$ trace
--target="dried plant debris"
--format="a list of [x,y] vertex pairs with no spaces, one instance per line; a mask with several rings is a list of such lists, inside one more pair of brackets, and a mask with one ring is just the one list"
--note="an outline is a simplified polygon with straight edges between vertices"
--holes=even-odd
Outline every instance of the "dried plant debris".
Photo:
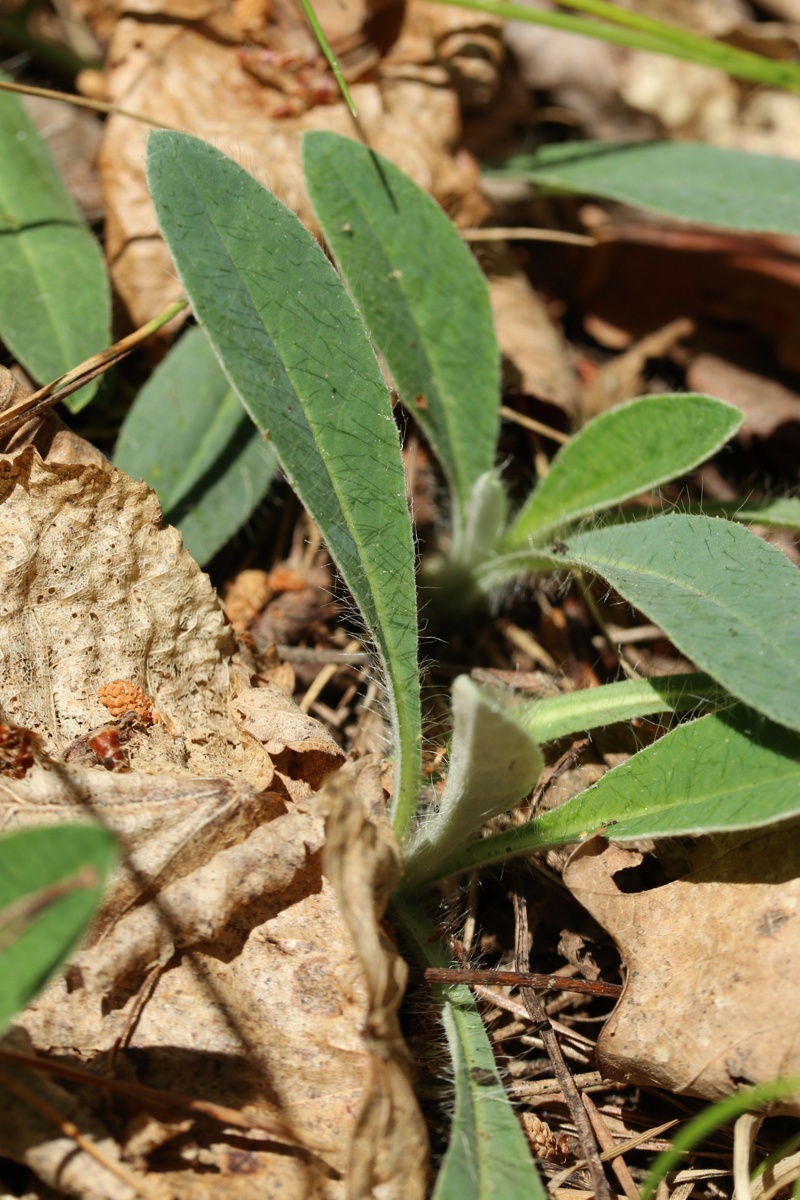
[[[3,661],[0,670],[0,715],[7,729],[29,731],[32,762],[0,777],[0,827],[6,830],[92,817],[105,823],[118,836],[124,857],[82,948],[69,967],[18,1020],[4,1043],[242,1111],[245,1129],[109,1099],[93,1089],[29,1077],[24,1086],[39,1092],[50,1109],[34,1108],[18,1095],[4,1097],[0,1154],[27,1165],[50,1193],[110,1200],[132,1196],[344,1197],[351,1171],[375,1181],[375,1197],[422,1196],[426,1147],[407,1073],[393,1013],[402,989],[401,966],[377,925],[398,868],[391,833],[372,803],[339,853],[363,855],[356,906],[365,929],[357,937],[321,865],[329,803],[320,791],[344,758],[325,730],[276,686],[253,688],[219,600],[173,529],[162,529],[154,494],[91,454],[81,463],[79,438],[69,441],[71,462],[24,442],[0,457],[0,521]],[[69,1119],[89,1143],[86,1150],[52,1124],[53,1113]],[[395,1096],[396,1131],[382,1109],[389,1087]],[[419,1152],[409,1161],[400,1151],[412,1130]],[[339,784],[340,805],[357,785]],[[124,754],[123,771],[103,758]],[[364,1121],[372,1155],[365,1167]],[[341,896],[356,881],[337,879]]]
[[[718,1099],[743,1084],[764,1082],[800,1073],[800,1013],[796,1002],[800,980],[800,881],[797,877],[799,826],[794,822],[754,832],[699,840],[688,848],[677,879],[660,887],[630,891],[631,875],[642,863],[641,852],[592,839],[575,851],[564,872],[564,882],[592,915],[614,938],[627,965],[627,980],[621,1000],[598,1039],[598,1066],[606,1076],[628,1082],[647,1083],[708,1099]],[[783,1101],[782,1110],[800,1115],[800,1096]],[[614,879],[627,871],[626,892]]]

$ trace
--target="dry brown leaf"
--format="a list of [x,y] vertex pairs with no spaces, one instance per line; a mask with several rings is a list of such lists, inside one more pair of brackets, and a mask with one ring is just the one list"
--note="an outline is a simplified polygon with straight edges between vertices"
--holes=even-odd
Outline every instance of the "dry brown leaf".
[[647,335],[602,366],[590,379],[583,389],[581,408],[583,420],[586,420],[640,394],[644,381],[645,368],[649,360],[667,356],[677,343],[693,334],[694,324],[686,318],[677,318],[661,328]]
[[688,366],[687,385],[690,389],[723,396],[745,414],[745,423],[738,436],[748,442],[754,437],[768,438],[781,429],[781,436],[795,441],[795,451],[800,440],[800,432],[792,438],[793,429],[800,427],[800,394],[776,381],[712,354],[701,354]]
[[567,343],[524,274],[514,268],[507,249],[498,246],[481,252],[482,266],[489,276],[490,299],[499,343],[505,360],[504,373],[512,387],[553,404],[572,418],[576,415],[579,389],[578,380],[570,361]]
[[326,787],[322,800],[327,809],[327,838],[323,857],[325,872],[336,892],[341,912],[365,972],[369,1009],[366,1026],[369,1061],[369,1080],[354,1134],[349,1176],[350,1196],[402,1197],[406,1200],[421,1200],[426,1190],[427,1133],[420,1117],[411,1084],[411,1066],[397,1020],[397,1009],[405,988],[407,969],[378,921],[388,907],[391,891],[401,877],[401,862],[397,844],[385,816],[385,799],[380,780],[381,765],[377,759],[366,759],[343,768]]
[[[343,101],[313,106],[303,112],[283,117],[273,115],[295,104],[293,71],[270,68],[269,81],[257,78],[241,55],[244,36],[258,46],[297,49],[301,35],[296,16],[288,32],[283,11],[259,31],[236,26],[236,12],[225,17],[234,23],[223,31],[209,13],[200,24],[179,24],[171,8],[156,21],[127,14],[115,26],[107,73],[107,97],[122,106],[202,138],[234,158],[276,194],[313,229],[317,227],[299,164],[301,133],[307,129],[323,129],[354,137],[355,129]],[[417,0],[408,7],[403,36],[413,44],[417,27],[422,27],[416,61],[403,60],[350,85],[361,123],[371,146],[391,159],[434,196],[457,221],[471,227],[485,215],[486,206],[479,191],[477,164],[464,152],[453,153],[460,134],[459,102],[450,78],[463,81],[463,88],[489,88],[499,69],[486,48],[477,56],[482,66],[476,83],[472,64],[451,23],[441,41],[450,57],[445,63],[431,40],[426,6]],[[117,115],[107,122],[100,164],[107,211],[106,249],[114,282],[137,325],[156,315],[180,290],[169,255],[160,238],[146,185],[144,165],[146,126]],[[497,27],[478,14],[461,13],[461,30],[478,27],[484,42],[500,48]],[[307,54],[319,53],[308,29],[301,29]]]
[[[371,897],[359,905],[372,939],[370,962],[362,964],[334,894],[320,867],[325,835],[318,791],[343,757],[322,727],[274,686],[253,689],[217,596],[172,529],[162,529],[156,498],[70,436],[49,432],[46,460],[21,430],[15,450],[0,456],[0,585],[4,598],[0,717],[36,731],[42,751],[24,778],[0,780],[0,826],[9,829],[96,816],[117,833],[125,854],[81,952],[15,1024],[9,1042],[245,1111],[254,1129],[234,1132],[201,1116],[186,1126],[157,1111],[164,1128],[138,1137],[148,1114],[71,1085],[43,1083],[49,1103],[100,1147],[110,1165],[103,1167],[19,1099],[4,1101],[0,1154],[28,1164],[46,1188],[92,1200],[126,1200],[136,1194],[169,1198],[345,1197],[361,1111],[386,1100],[370,1089],[388,1087],[408,1130],[420,1127],[412,1095],[393,1065],[403,1057],[393,1013],[403,981],[395,950],[378,937],[373,896],[384,894],[397,877],[390,850],[369,856],[370,821],[361,818]],[[91,730],[108,722],[97,688],[111,679],[126,679],[150,696],[163,719],[154,726],[124,719],[116,726],[131,769],[109,772],[92,752]],[[399,1191],[392,1167],[399,1151],[387,1122],[373,1128],[375,1198],[421,1194],[425,1146],[410,1165],[410,1192]],[[10,398],[20,391],[6,373],[0,387]],[[376,969],[395,984],[377,987]]]
[[[641,863],[642,854],[595,838],[576,849],[564,871],[564,881],[579,901],[615,939],[628,969],[623,995],[597,1041],[598,1067],[609,1078],[657,1086],[710,1099],[721,1098],[742,1084],[760,1083],[800,1073],[800,1011],[796,1002],[800,983],[800,824],[785,823],[758,832],[697,840],[687,852],[688,871],[672,883],[650,890],[630,893],[621,891],[614,876]],[[800,1114],[800,1095],[784,1101],[782,1111]]]

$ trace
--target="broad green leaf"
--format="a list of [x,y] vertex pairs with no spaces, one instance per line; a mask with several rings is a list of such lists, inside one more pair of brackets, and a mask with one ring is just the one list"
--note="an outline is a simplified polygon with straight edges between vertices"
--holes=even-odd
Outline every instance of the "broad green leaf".
[[731,698],[710,676],[701,674],[685,674],[629,680],[550,697],[523,702],[512,709],[515,720],[526,729],[537,743],[545,742],[614,723],[657,714],[694,711],[709,705],[719,706]]
[[698,223],[751,231],[800,234],[800,210],[795,200],[800,191],[800,161],[705,145],[676,142],[652,143],[621,143],[580,142],[542,148],[536,155],[513,158],[497,174],[522,179],[541,187],[600,196]]
[[427,816],[411,840],[404,858],[404,886],[413,886],[418,879],[431,877],[439,861],[467,841],[487,821],[517,805],[532,789],[542,769],[543,759],[536,742],[517,719],[516,710],[500,704],[465,676],[458,676],[453,685],[453,736],[446,787],[437,811]]
[[800,814],[800,737],[794,732],[773,723],[749,709],[739,707],[680,726],[602,777],[599,782],[562,806],[522,826],[472,844],[440,864],[440,876],[468,870],[555,845],[581,841],[600,829],[611,839],[618,840],[738,830],[765,825]]
[[277,470],[277,457],[245,412],[218,363],[202,329],[189,329],[141,389],[122,426],[115,454],[115,464],[134,478],[144,478],[159,496],[165,521],[181,529],[186,547],[199,563],[205,563],[238,531],[264,497]]
[[66,959],[86,927],[98,903],[106,878],[116,859],[115,843],[109,832],[99,827],[76,825],[20,831],[0,839],[0,1032],[22,1010]]
[[306,133],[303,143],[304,169],[311,199],[336,262],[363,316],[376,347],[388,365],[402,402],[420,425],[440,461],[460,512],[465,509],[478,478],[493,467],[499,422],[499,355],[486,281],[452,223],[433,200],[396,167],[360,143],[329,133]]
[[690,394],[643,397],[609,410],[591,421],[559,451],[549,472],[527,500],[503,540],[502,547],[511,550],[537,540],[583,516],[610,507],[688,471],[716,452],[736,431],[744,420],[740,410],[705,395]]
[[785,726],[800,730],[800,573],[784,554],[740,525],[722,519],[666,514],[644,521],[571,533],[560,546],[561,557],[603,578],[630,603],[660,626],[677,647],[736,697]]
[[261,431],[268,432],[286,475],[318,527],[376,642],[387,675],[397,758],[394,812],[397,830],[403,834],[416,807],[420,754],[420,720],[414,556],[398,433],[381,371],[360,320],[341,281],[312,237],[286,207],[222,152],[187,135],[161,132],[149,135],[148,176],[159,222],[192,305],[237,395]]
[[[3,91],[0,98],[0,338],[38,384],[48,383],[110,344],[110,291],[102,253],[71,199],[36,128],[16,96]],[[97,384],[91,383],[65,401],[76,412],[93,397]]]
[[[504,1092],[485,1027],[468,987],[459,984],[433,987],[434,998],[441,1011],[454,1071],[455,1109],[449,1145],[433,1193],[433,1200],[545,1200],[546,1195],[510,1101]],[[424,966],[451,967],[451,960],[436,938],[434,926],[406,896],[396,896],[392,909],[415,956]]]

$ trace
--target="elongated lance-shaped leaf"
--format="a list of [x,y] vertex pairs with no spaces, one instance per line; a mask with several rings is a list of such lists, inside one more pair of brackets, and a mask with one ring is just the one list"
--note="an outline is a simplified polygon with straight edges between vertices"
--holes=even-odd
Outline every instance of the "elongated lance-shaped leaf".
[[583,840],[600,829],[611,840],[731,831],[762,826],[800,814],[800,736],[742,706],[680,726],[602,777],[598,783],[560,807],[522,826],[472,844],[440,863],[439,876],[457,873],[556,845]]
[[[0,93],[0,324],[0,338],[36,381],[45,384],[105,348],[110,342],[110,290],[102,252],[76,208],[34,124],[15,95],[6,92]],[[65,401],[76,412],[93,397],[97,384],[91,383]]]
[[417,879],[430,877],[439,861],[468,840],[489,819],[509,810],[521,801],[533,787],[544,765],[541,753],[532,737],[516,719],[516,710],[499,704],[466,676],[459,676],[453,684],[453,737],[446,788],[436,813],[427,817],[412,839],[405,855],[404,886],[413,886]]
[[330,133],[307,132],[303,144],[304,171],[312,202],[337,263],[396,384],[400,399],[419,423],[441,463],[453,495],[459,519],[480,476],[493,468],[499,421],[499,355],[486,281],[452,223],[433,200],[396,167],[363,145]]
[[[276,454],[250,419],[223,372],[202,329],[188,329],[145,384],[123,422],[115,452],[115,464],[134,478],[144,478],[159,496],[165,521],[181,529],[186,547],[201,565],[213,556],[248,519],[265,494],[278,469]],[[169,438],[164,436],[165,421],[169,422]]]
[[694,673],[628,680],[540,699],[526,701],[513,707],[514,718],[538,742],[545,742],[614,723],[662,713],[691,712],[711,705],[718,707],[732,702],[730,695],[708,675]]
[[792,159],[692,143],[619,143],[582,142],[543,148],[534,155],[514,157],[492,175],[520,179],[549,189],[600,196],[706,225],[797,235],[800,231],[800,213],[794,199],[800,189],[800,163]]
[[616,504],[686,472],[716,452],[737,431],[744,417],[738,409],[703,394],[646,396],[617,407],[595,418],[559,451],[547,475],[524,504],[502,542],[501,550],[521,547],[577,519]]
[[[441,1011],[454,1070],[455,1108],[449,1145],[433,1193],[433,1200],[545,1200],[546,1195],[510,1101],[504,1092],[485,1027],[468,987],[458,984],[433,987],[434,998]],[[415,957],[425,966],[449,967],[452,962],[436,938],[435,927],[407,895],[397,895],[391,909]]]
[[105,829],[86,825],[62,826],[20,831],[0,839],[0,1031],[31,1001],[76,945],[99,901],[105,881],[117,857],[114,839]]
[[476,569],[477,583],[485,592],[528,574],[579,566],[603,578],[628,601],[662,628],[678,648],[736,697],[780,723],[800,730],[800,574],[784,555],[744,527],[723,519],[672,513],[645,520],[568,533],[549,548],[498,555]]
[[160,132],[149,136],[148,175],[159,222],[190,300],[231,383],[253,420],[271,439],[288,478],[323,535],[377,645],[387,675],[397,755],[395,809],[396,828],[403,834],[417,804],[420,723],[414,555],[398,436],[386,386],[360,320],[341,281],[309,233],[291,212],[235,163],[214,148],[186,135]]
[[564,539],[563,556],[607,580],[622,596],[662,628],[679,649],[739,699],[782,724],[800,730],[800,573],[784,554],[743,527],[723,519],[667,514],[645,521],[577,532]]

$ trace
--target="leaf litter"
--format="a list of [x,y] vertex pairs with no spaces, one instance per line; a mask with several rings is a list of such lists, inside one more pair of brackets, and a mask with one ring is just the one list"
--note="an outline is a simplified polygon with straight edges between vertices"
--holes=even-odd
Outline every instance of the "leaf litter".
[[[157,504],[142,486],[116,481],[95,451],[48,421],[35,435],[38,459],[19,434],[2,463],[13,518],[11,552],[36,524],[20,507],[21,490],[43,497],[48,522],[74,516],[68,530],[144,564],[144,578],[106,579],[91,550],[83,558],[89,592],[101,586],[125,608],[99,639],[82,637],[71,605],[43,601],[33,610],[68,632],[1,697],[9,720],[36,731],[43,757],[20,784],[5,779],[11,821],[74,818],[76,796],[116,822],[132,853],[73,968],[22,1019],[9,1042],[239,1107],[254,1123],[247,1135],[181,1115],[109,1104],[85,1088],[30,1080],[155,1194],[202,1195],[338,1194],[380,1178],[376,1195],[423,1194],[425,1143],[394,1019],[404,967],[375,920],[397,870],[390,834],[376,815],[382,799],[377,765],[324,788],[343,756],[322,725],[299,711],[279,687],[252,686],[254,660],[234,641],[205,578],[190,569],[171,530],[158,532]],[[509,399],[522,410],[549,419],[552,404],[572,419],[660,384],[660,373],[738,370],[751,447],[789,474],[797,311],[794,279],[776,287],[776,273],[796,251],[774,239],[725,239],[619,211],[566,205],[545,217],[599,237],[596,251],[515,248],[495,288],[501,341],[511,362]],[[596,1055],[607,1079],[589,1075],[598,1010],[556,995],[546,1003],[576,1070],[604,1089],[601,1117],[619,1138],[633,1135],[648,1106],[645,1094],[608,1083],[633,1079],[689,1095],[714,1096],[733,1082],[777,1073],[797,1044],[788,963],[797,959],[795,881],[734,878],[755,871],[748,838],[721,865],[689,852],[680,878],[662,887],[619,892],[614,876],[637,863],[639,851],[576,852],[563,879],[617,942],[627,965],[626,995],[600,1038]],[[290,63],[279,81],[269,56],[259,76],[258,51],[304,53],[310,44],[282,8],[184,3],[160,10],[80,4],[98,36],[113,43],[102,87],[105,96],[192,131],[235,154],[309,220],[296,153],[302,127],[349,130],[340,104],[315,104],[275,117],[298,78]],[[528,87],[576,115],[587,136],[678,136],[795,154],[797,98],[737,86],[712,73],[539,29],[526,50],[518,26],[508,35]],[[465,226],[484,217],[474,164],[460,151],[461,117],[431,49],[444,30],[456,45],[486,38],[484,65],[502,61],[496,26],[484,35],[470,16],[416,5],[377,78],[368,52],[356,95],[373,143],[428,187]],[[134,123],[114,117],[106,126],[102,156],[109,258],[119,292],[137,321],[162,308],[175,279],[154,231]],[[586,686],[617,666],[580,598],[548,589],[538,596],[539,622],[526,639],[494,629],[481,646],[487,660],[516,676],[556,663],[557,686]],[[75,1195],[133,1195],[32,1110],[4,1097],[5,1154],[25,1161],[47,1186]],[[531,893],[536,957],[582,943],[567,966],[573,973],[615,972],[607,937],[574,907],[553,925],[554,893]],[[120,679],[140,684],[164,720],[120,731],[129,770],[110,773],[85,748],[109,717],[96,695],[101,684]],[[501,988],[482,1000],[515,1096],[549,1070]],[[490,884],[479,901],[453,897],[449,910],[466,952],[503,958],[503,891]],[[741,40],[767,36],[748,4],[661,4],[654,15]],[[279,627],[294,641],[315,618],[314,587],[329,587],[330,575],[311,583],[290,625],[273,625],[262,597],[240,623],[267,655]],[[636,666],[683,669],[658,631],[638,631],[628,615],[605,608]],[[634,749],[615,729],[549,791],[565,799]],[[572,1133],[552,1089],[524,1102],[532,1144],[565,1146],[530,1109]],[[777,1031],[762,1023],[763,991],[787,979],[786,1008]],[[541,223],[541,209],[492,197],[494,221]],[[365,12],[349,7],[339,14],[341,46],[360,41]],[[492,95],[497,69],[461,81],[462,95]],[[510,105],[491,127],[490,145],[507,138],[523,107]],[[744,323],[770,344],[781,369],[741,342]],[[510,323],[524,309],[546,353],[537,353]],[[27,583],[10,583],[18,618],[39,580],[37,564]],[[59,590],[71,577],[56,535],[40,543],[61,571]],[[23,622],[19,645],[34,649],[39,629]],[[566,855],[550,854],[541,869],[561,875]],[[214,98],[220,87],[236,98],[223,117]],[[762,4],[783,21],[793,0]],[[735,1007],[732,1025],[700,1019]],[[729,1006],[732,963],[743,990]],[[567,310],[569,346],[552,316]],[[759,404],[763,384],[776,388],[774,405]],[[543,463],[536,434],[524,448]],[[748,947],[745,930],[753,924],[762,941]],[[797,31],[784,24],[772,36],[791,40]],[[535,114],[542,128],[557,112]],[[558,1196],[588,1193],[556,1186]]]
[[[154,494],[102,461],[73,435],[56,433],[45,458],[33,444],[19,445],[0,459],[5,645],[16,649],[4,659],[0,684],[3,719],[32,730],[42,751],[24,779],[2,779],[4,829],[93,817],[119,837],[124,858],[80,953],[18,1021],[7,1043],[202,1098],[243,1112],[253,1129],[232,1132],[207,1121],[182,1122],[150,1135],[159,1163],[155,1179],[145,1164],[140,1113],[51,1081],[40,1086],[54,1109],[78,1123],[112,1164],[130,1164],[135,1188],[7,1097],[0,1153],[29,1166],[44,1184],[74,1196],[108,1198],[148,1195],[195,1196],[230,1196],[343,1196],[351,1172],[370,1182],[377,1171],[385,1196],[422,1194],[425,1137],[411,1093],[394,1013],[402,992],[402,962],[376,926],[398,870],[376,767],[372,767],[372,792],[353,829],[353,844],[326,848],[325,813],[357,802],[358,778],[326,795],[324,782],[342,762],[341,752],[324,728],[274,685],[255,689],[213,589],[171,529],[162,529]],[[65,753],[109,716],[96,692],[109,679],[125,678],[149,694],[161,720],[137,727],[125,743],[128,770],[109,771],[99,762],[65,761]],[[339,855],[362,855],[358,875],[339,869],[340,902],[332,885]]]

